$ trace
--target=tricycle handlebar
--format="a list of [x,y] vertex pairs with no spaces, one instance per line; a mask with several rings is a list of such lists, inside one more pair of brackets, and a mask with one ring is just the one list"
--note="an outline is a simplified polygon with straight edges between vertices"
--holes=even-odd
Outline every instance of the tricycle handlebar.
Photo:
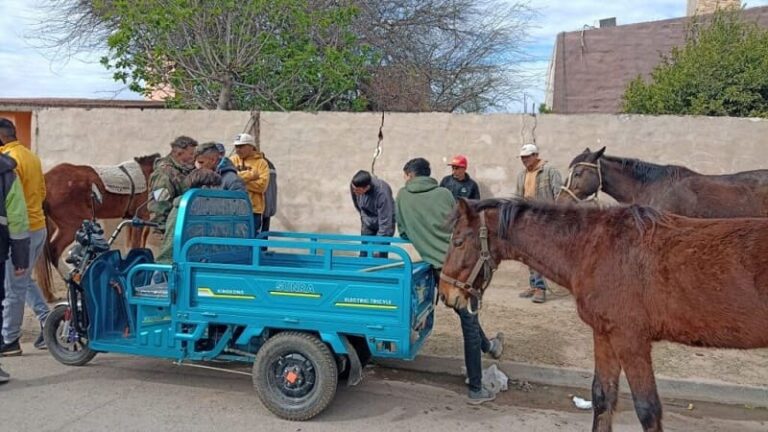
[[160,226],[159,224],[141,219],[137,217],[132,218],[134,219],[127,220],[123,220],[118,226],[111,236],[108,242],[109,245],[112,245],[114,241],[118,236],[122,230],[125,226],[130,225],[133,227],[152,227],[156,228]]

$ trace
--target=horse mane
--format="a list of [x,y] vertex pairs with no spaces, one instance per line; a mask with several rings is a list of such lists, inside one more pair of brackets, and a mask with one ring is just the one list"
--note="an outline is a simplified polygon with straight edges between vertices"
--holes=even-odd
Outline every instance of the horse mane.
[[[550,223],[561,230],[561,234],[569,237],[573,237],[582,230],[583,226],[609,215],[608,221],[613,221],[617,225],[628,220],[637,230],[641,237],[653,232],[658,225],[670,226],[670,221],[666,214],[651,207],[638,205],[620,206],[603,209],[593,207],[573,206],[566,206],[517,198],[510,199],[487,199],[479,201],[468,201],[470,208],[475,212],[492,209],[498,210],[498,236],[505,240],[509,239],[510,229],[521,216],[528,214],[546,224]],[[455,225],[459,216],[457,209],[451,219],[451,223]]]
[[632,158],[623,158],[603,155],[602,159],[611,162],[620,163],[622,170],[628,171],[636,180],[644,184],[651,183],[666,179],[678,180],[696,173],[685,166],[673,165],[661,165]]
[[162,156],[158,153],[153,153],[153,154],[136,157],[134,159],[138,164],[142,165],[145,163],[152,163],[157,159],[161,157]]

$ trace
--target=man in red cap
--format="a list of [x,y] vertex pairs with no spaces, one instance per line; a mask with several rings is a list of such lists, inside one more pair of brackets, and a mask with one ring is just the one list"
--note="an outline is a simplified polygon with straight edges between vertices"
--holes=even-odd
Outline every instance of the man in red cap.
[[466,171],[468,164],[467,158],[461,154],[454,157],[449,165],[452,167],[452,175],[445,176],[440,182],[440,186],[446,188],[451,191],[455,199],[463,198],[479,200],[480,198],[479,188],[476,182],[470,178]]

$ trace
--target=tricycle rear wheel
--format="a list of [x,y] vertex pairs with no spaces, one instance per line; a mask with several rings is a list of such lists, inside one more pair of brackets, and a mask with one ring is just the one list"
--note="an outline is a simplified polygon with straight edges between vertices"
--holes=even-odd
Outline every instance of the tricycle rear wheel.
[[333,353],[325,344],[314,335],[297,332],[284,332],[276,335],[268,340],[258,351],[253,368],[253,383],[258,396],[267,409],[279,417],[290,420],[301,421],[313,418],[325,409],[334,398],[338,381],[338,371]]
[[91,361],[97,353],[89,348],[87,336],[78,334],[70,320],[71,316],[70,306],[66,305],[59,305],[51,311],[46,320],[43,329],[43,335],[49,351],[56,360],[65,365],[78,366],[84,365]]

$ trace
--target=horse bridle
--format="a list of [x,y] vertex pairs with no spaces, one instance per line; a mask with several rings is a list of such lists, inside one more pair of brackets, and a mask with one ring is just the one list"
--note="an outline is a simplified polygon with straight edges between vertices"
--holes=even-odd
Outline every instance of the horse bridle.
[[[600,159],[598,159],[596,163],[580,162],[573,165],[569,171],[569,175],[565,186],[561,186],[561,191],[566,193],[578,203],[581,202],[598,201],[598,194],[603,188],[603,179]],[[599,183],[597,190],[591,195],[581,199],[574,194],[570,189],[571,184],[574,172],[574,169],[578,166],[583,166],[595,169],[597,172]]]
[[[440,275],[440,279],[450,284],[460,290],[475,298],[478,302],[477,309],[473,310],[471,299],[468,303],[467,309],[470,314],[475,315],[482,308],[482,298],[484,291],[490,283],[494,272],[498,266],[491,256],[488,240],[488,231],[484,211],[479,212],[481,224],[479,231],[480,249],[480,255],[468,278],[465,282],[460,281],[447,275],[441,271]],[[480,289],[474,288],[474,283],[482,270],[484,274],[483,284]]]

